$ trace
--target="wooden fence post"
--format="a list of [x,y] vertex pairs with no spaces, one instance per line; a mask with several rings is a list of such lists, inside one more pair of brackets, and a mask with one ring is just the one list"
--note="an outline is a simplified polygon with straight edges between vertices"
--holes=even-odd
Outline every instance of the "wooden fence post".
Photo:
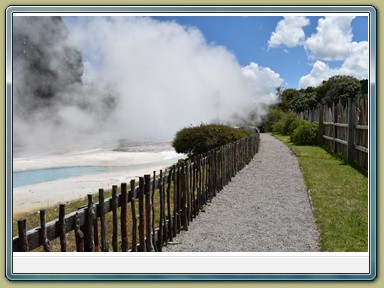
[[171,210],[171,195],[170,190],[172,181],[173,169],[171,166],[169,172],[168,170],[167,184],[167,188],[166,193],[167,191],[166,199],[167,197],[167,213],[168,223],[167,232],[169,241],[172,241],[173,237],[173,222]]
[[74,227],[76,243],[76,251],[79,252],[84,252],[84,235],[82,231],[80,229],[80,220],[78,212],[76,212],[75,217],[75,221]]
[[355,101],[349,97],[348,102],[348,142],[347,159],[349,164],[352,164],[355,160],[354,154],[355,144]]
[[[99,237],[98,219],[96,216],[97,215],[94,215],[93,224],[93,230],[94,248],[94,252],[100,252]],[[95,211],[96,214],[96,209]],[[95,209],[97,208],[93,208]]]
[[[213,193],[214,187],[214,175],[213,177],[214,171],[214,151],[212,150],[210,151],[208,151],[209,158],[208,165],[208,187],[209,185],[208,190],[207,201],[211,199],[214,192]],[[200,210],[202,205],[200,205],[199,208]],[[199,183],[199,188],[200,186],[200,181]],[[201,181],[201,178],[198,180]]]
[[144,179],[143,177],[139,177],[139,252],[144,252],[145,250],[145,239],[144,220]]
[[102,252],[108,252],[108,244],[106,236],[106,220],[104,210],[104,202],[105,200],[104,195],[104,191],[103,189],[99,189],[99,209],[101,228],[101,246]]
[[332,106],[333,112],[333,144],[333,152],[336,153],[337,153],[337,144],[336,139],[338,135],[337,134],[337,128],[336,123],[338,122],[337,111],[336,106],[334,101]]
[[114,185],[112,187],[112,204],[111,202],[112,214],[113,218],[112,221],[113,225],[112,230],[113,228],[112,235],[112,243],[113,251],[116,252],[118,251],[118,236],[118,220],[117,209],[118,205],[117,200],[117,187],[118,186]]
[[29,250],[29,246],[27,236],[26,219],[24,218],[22,218],[18,220],[18,224],[19,240],[20,250],[23,252],[28,252]]
[[150,187],[151,185],[150,180],[151,176],[147,173],[144,177],[145,185],[144,183],[145,195],[145,212],[146,232],[146,242],[145,240],[146,246],[146,251],[150,253],[153,249],[152,243],[151,228],[151,202],[150,193],[151,195]]
[[181,229],[181,218],[182,220],[181,213],[182,200],[181,179],[181,170],[180,165],[181,164],[177,163],[177,177],[176,181],[177,191],[177,233],[180,233]]
[[213,184],[214,182],[214,187],[211,201],[214,198],[214,196],[215,198],[219,188],[220,179],[219,158],[219,152],[218,148],[215,148],[214,151],[214,162],[213,166],[214,170],[214,174],[213,175],[214,179]]
[[209,177],[208,172],[208,154],[205,154],[204,157],[201,158],[199,166],[200,165],[201,167],[199,172],[200,176],[199,180],[200,190],[200,199],[201,197],[200,204],[201,204],[199,208],[199,209],[203,207],[203,205],[207,205],[207,201],[209,197],[208,188],[209,190],[208,185],[206,179],[206,177]]
[[[207,201],[212,199],[213,195],[213,191],[215,188],[215,179],[214,175],[215,171],[215,157],[214,150],[212,150],[208,152],[209,154],[209,161],[208,165],[209,169],[209,180],[208,184],[209,186],[208,190]],[[200,180],[200,184],[199,184],[201,187],[201,177]],[[200,209],[202,206],[201,204]]]
[[138,251],[137,250],[137,227],[136,206],[135,180],[133,178],[130,182],[131,198],[131,204],[132,224],[132,247],[131,251],[134,252]]
[[321,146],[322,145],[324,141],[323,142],[323,137],[325,130],[323,117],[324,109],[322,104],[319,104],[319,123],[318,138],[318,142]]
[[186,165],[185,176],[185,181],[186,205],[186,230],[188,230],[189,223],[191,218],[191,204],[190,177],[191,170],[190,167],[190,161],[188,161]]
[[182,193],[181,202],[181,222],[184,229],[184,230],[188,230],[188,209],[187,205],[188,191],[187,184],[188,186],[187,177],[187,163],[185,163],[181,168],[181,189]]
[[[169,170],[166,169],[162,178],[162,184],[163,204],[163,220],[164,224],[163,233],[163,244],[165,241],[165,245],[169,244],[168,243],[169,235],[168,237],[169,227],[169,222],[167,222],[167,208],[166,208],[168,201],[166,193],[167,176],[166,178],[167,172],[169,173]],[[162,170],[160,170],[160,174],[162,174]]]
[[151,211],[152,218],[151,222],[152,228],[152,235],[151,239],[152,243],[152,247],[154,251],[157,251],[157,248],[155,236],[155,211],[154,198],[156,187],[156,171],[153,171],[152,191],[151,196],[151,207],[152,213]]
[[165,225],[164,220],[165,220],[164,215],[164,201],[163,182],[163,172],[164,171],[160,170],[159,181],[159,186],[158,184],[159,189],[160,205],[160,209],[159,213],[160,213],[159,225],[158,240],[157,247],[156,247],[158,252],[162,252],[163,238],[163,233]]
[[173,237],[176,237],[177,233],[177,220],[178,216],[177,205],[178,201],[177,180],[177,168],[174,164],[173,166],[173,173],[172,178],[174,190],[173,193],[173,233]]
[[46,252],[50,252],[51,249],[50,246],[49,240],[47,239],[46,224],[46,216],[45,218],[46,212],[45,214],[46,210],[45,209],[41,209],[40,212],[40,233],[40,240],[43,245],[45,253]]
[[66,252],[66,245],[67,247],[66,238],[66,234],[65,215],[65,205],[64,203],[60,203],[59,206],[59,226],[60,240],[61,252]]
[[191,165],[192,185],[192,216],[191,221],[193,221],[192,218],[195,218],[197,214],[196,209],[197,206],[195,188],[196,190],[196,183],[197,161],[195,156],[193,159],[192,167]]
[[188,182],[189,188],[190,206],[189,217],[189,222],[193,222],[194,212],[194,202],[195,200],[193,184],[194,182],[194,167],[195,163],[194,163],[193,159],[191,159],[189,165],[189,171],[188,175],[189,179]]
[[125,183],[121,183],[121,209],[120,213],[121,227],[121,239],[122,243],[121,244],[122,252],[127,252],[128,248],[127,229],[127,205],[128,199],[127,188],[127,184]]
[[186,223],[185,222],[186,211],[185,202],[185,172],[184,167],[185,169],[185,164],[183,164],[180,168],[180,189],[181,193],[180,202],[180,209],[181,213],[180,220],[180,227],[182,227],[184,228]]
[[201,158],[199,154],[196,159],[196,190],[197,188],[196,195],[196,215],[198,215],[203,203],[202,198],[202,192],[201,188],[202,184],[202,175]]
[[92,199],[92,194],[87,194],[88,199],[88,203],[86,215],[86,220],[85,239],[85,245],[84,250],[87,252],[93,252],[94,250],[94,225],[94,207]]

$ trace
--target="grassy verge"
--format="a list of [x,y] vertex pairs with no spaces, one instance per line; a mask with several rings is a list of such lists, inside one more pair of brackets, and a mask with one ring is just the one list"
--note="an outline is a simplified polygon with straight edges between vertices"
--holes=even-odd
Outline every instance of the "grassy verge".
[[300,167],[302,171],[306,185],[310,192],[313,204],[314,211],[320,234],[320,243],[322,251],[341,252],[361,252],[368,251],[368,178],[364,175],[338,158],[331,155],[321,147],[313,146],[297,146],[289,141],[289,136],[273,135],[292,149],[297,155]]

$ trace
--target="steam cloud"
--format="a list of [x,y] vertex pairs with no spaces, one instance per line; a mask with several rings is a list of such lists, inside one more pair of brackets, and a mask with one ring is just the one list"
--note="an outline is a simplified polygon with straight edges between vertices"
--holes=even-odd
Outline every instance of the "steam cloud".
[[[119,139],[166,141],[172,140],[176,131],[186,126],[215,121],[224,123],[247,122],[256,126],[268,106],[276,101],[275,90],[282,82],[280,76],[269,68],[264,68],[252,63],[245,67],[240,66],[235,56],[224,47],[208,43],[201,32],[196,28],[182,26],[174,22],[160,21],[144,17],[73,17],[67,22],[68,29],[59,17],[15,17],[13,38],[14,48],[13,94],[14,116],[14,147],[29,148],[33,151],[62,147],[79,143],[95,146]],[[53,21],[57,21],[55,26],[49,25]]]

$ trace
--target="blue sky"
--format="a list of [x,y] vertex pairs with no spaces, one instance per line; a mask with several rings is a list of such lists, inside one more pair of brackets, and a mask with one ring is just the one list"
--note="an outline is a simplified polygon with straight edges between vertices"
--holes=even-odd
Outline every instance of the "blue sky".
[[[208,42],[218,45],[222,45],[235,54],[241,66],[246,66],[251,62],[255,62],[261,66],[270,68],[277,73],[284,79],[283,86],[287,88],[299,88],[299,81],[302,76],[310,73],[312,69],[316,59],[309,58],[308,54],[302,45],[289,48],[283,44],[278,47],[270,48],[268,42],[278,23],[284,19],[284,17],[266,16],[247,17],[209,16],[191,16],[167,17],[163,16],[154,18],[161,21],[174,21],[182,25],[187,26],[196,27],[202,31]],[[352,33],[352,42],[368,41],[368,17],[360,16],[355,18],[351,21]],[[316,33],[319,19],[325,17],[306,17],[309,21],[308,25],[302,27],[306,39]],[[331,61],[323,60],[330,68],[337,69],[343,64],[343,60]]]

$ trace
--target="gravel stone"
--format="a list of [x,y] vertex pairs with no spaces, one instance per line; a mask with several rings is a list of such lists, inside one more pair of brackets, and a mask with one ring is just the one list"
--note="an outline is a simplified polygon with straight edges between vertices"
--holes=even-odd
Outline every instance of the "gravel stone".
[[319,251],[319,235],[312,210],[308,194],[296,156],[281,142],[272,136],[265,134],[261,134],[261,142],[259,151],[251,162],[233,178],[231,182],[220,191],[210,204],[205,207],[205,212],[201,212],[190,224],[188,231],[183,231],[173,239],[174,244],[163,248],[163,252],[315,252]]

